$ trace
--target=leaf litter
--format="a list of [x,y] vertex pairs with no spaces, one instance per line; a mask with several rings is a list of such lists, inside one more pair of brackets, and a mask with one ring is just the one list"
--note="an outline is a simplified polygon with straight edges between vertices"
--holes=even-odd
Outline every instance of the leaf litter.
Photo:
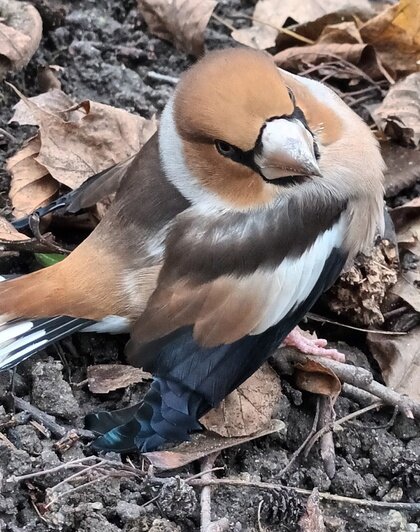
[[[232,38],[253,47],[270,50],[280,65],[298,73],[306,73],[327,83],[361,114],[366,110],[374,116],[376,125],[389,139],[384,143],[389,164],[387,176],[387,197],[392,198],[416,186],[417,150],[396,146],[395,139],[415,148],[418,144],[418,74],[413,74],[418,67],[419,40],[418,19],[415,0],[403,0],[391,7],[373,2],[308,2],[296,7],[296,3],[261,0],[256,4],[251,28],[232,29]],[[42,84],[48,91],[32,98],[22,98],[15,110],[13,122],[37,126],[40,132],[8,160],[8,169],[12,177],[10,196],[16,217],[47,202],[65,188],[76,188],[89,176],[134,154],[156,128],[156,122],[108,105],[81,98],[76,101],[58,88],[60,83],[55,81]],[[210,432],[198,436],[201,445],[195,450],[187,443],[184,450],[160,451],[148,457],[157,467],[172,468],[187,464],[212,452],[284,430],[279,421],[269,419],[276,414],[276,404],[283,399],[279,378],[267,366],[203,420]],[[331,309],[349,321],[367,326],[382,326],[385,332],[390,323],[387,317],[399,300],[409,306],[414,313],[419,313],[418,267],[399,272],[398,255],[394,242],[378,246],[371,257],[361,258],[355,268],[343,276],[326,300]],[[214,26],[216,20],[225,20],[230,27],[229,11],[224,13],[224,19],[212,17],[213,11],[220,13],[216,2],[138,0],[138,9],[153,34],[174,44],[176,48],[194,56],[202,55],[209,25]],[[368,334],[368,342],[387,384],[418,400],[418,328],[414,327],[405,336],[393,337]],[[317,362],[306,360],[294,371],[299,386],[304,392],[336,398],[342,385],[333,371]],[[419,220],[417,199],[407,198],[392,214],[396,226],[401,258],[407,253],[419,257]],[[90,369],[92,391],[109,394],[126,385],[133,386],[144,377],[119,364],[115,373],[97,366]],[[0,239],[22,240],[27,239],[0,217]],[[310,531],[322,525],[316,509],[308,507]],[[239,11],[238,16],[246,20],[244,12]],[[4,50],[0,39],[0,57]],[[107,152],[101,151],[101,145],[106,146]]]

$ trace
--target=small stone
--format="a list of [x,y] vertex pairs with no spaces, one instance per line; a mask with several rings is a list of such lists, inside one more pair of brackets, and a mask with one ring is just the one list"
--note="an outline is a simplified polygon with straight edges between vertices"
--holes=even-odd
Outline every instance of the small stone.
[[68,419],[74,419],[77,415],[79,411],[79,406],[74,396],[70,386],[64,379],[62,373],[63,367],[60,362],[50,358],[46,361],[38,362],[34,364],[32,371],[33,382],[32,389],[32,400],[33,404],[45,412]]
[[155,519],[153,522],[151,527],[150,527],[148,532],[181,532],[181,528],[175,524],[166,519],[161,518],[163,519]]
[[117,514],[123,522],[128,521],[133,521],[139,518],[143,514],[145,513],[143,508],[138,505],[134,503],[130,503],[125,501],[118,501],[116,508],[116,512]]
[[382,500],[388,502],[397,502],[402,500],[404,493],[402,488],[398,486],[394,486],[383,496]]

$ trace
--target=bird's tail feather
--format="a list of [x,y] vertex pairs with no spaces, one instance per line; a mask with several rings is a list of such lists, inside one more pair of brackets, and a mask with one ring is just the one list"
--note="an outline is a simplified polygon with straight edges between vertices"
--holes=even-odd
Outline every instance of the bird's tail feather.
[[128,452],[138,449],[143,452],[151,451],[173,442],[190,440],[190,432],[201,430],[201,425],[197,420],[200,416],[200,410],[208,410],[209,406],[201,395],[181,384],[167,379],[156,378],[144,398],[143,402],[111,413],[105,412],[90,414],[86,417],[86,428],[102,434],[93,444],[94,449],[121,452]]
[[83,319],[60,316],[61,317],[46,318],[31,320],[16,320],[6,324],[0,328],[0,371],[11,369],[26,359],[40,351],[75,332],[85,328],[91,321]]

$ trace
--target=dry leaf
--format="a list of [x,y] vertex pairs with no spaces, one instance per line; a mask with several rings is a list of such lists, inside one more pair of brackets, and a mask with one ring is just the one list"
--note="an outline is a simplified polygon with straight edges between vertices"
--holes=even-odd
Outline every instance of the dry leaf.
[[27,215],[37,208],[47,203],[55,194],[58,190],[59,186],[58,182],[50,176],[47,169],[36,161],[36,157],[39,153],[41,143],[39,137],[34,137],[28,141],[24,147],[18,152],[7,160],[6,168],[12,177],[9,194],[14,209],[13,213],[15,217],[19,217]]
[[138,7],[146,22],[149,30],[155,35],[162,39],[167,40],[174,44],[176,48],[197,57],[203,54],[204,50],[204,32],[217,2],[213,0],[138,0]]
[[27,236],[20,233],[4,218],[0,216],[0,242],[3,241],[9,242],[12,241],[21,241],[30,239]]
[[[266,49],[275,46],[280,31],[287,19],[291,19],[301,24],[316,20],[328,14],[336,12],[343,8],[350,11],[356,9],[369,10],[370,8],[368,0],[308,0],[304,2],[296,2],[296,0],[259,0],[256,5],[253,15],[254,20],[251,28],[245,28],[232,32],[232,37],[237,41],[248,46],[258,49]],[[296,33],[303,34],[296,28]]]
[[386,165],[385,178],[385,192],[387,198],[393,197],[406,188],[413,186],[420,177],[420,150],[415,150],[384,140],[381,144],[381,152]]
[[308,359],[303,363],[296,364],[296,385],[301,389],[312,393],[330,397],[334,403],[341,391],[341,383],[339,379],[332,370],[322,365],[322,363],[317,361]]
[[280,380],[276,372],[266,363],[246,381],[234,391],[216,408],[212,410],[200,420],[204,427],[224,437],[234,437],[247,436],[260,430],[271,418],[281,395],[281,389]]
[[304,514],[301,518],[299,522],[300,532],[326,532],[326,528],[324,522],[323,515],[320,507],[319,498],[319,492],[317,488],[314,488],[311,494],[308,499],[307,504],[306,510]]
[[[75,102],[67,95],[59,89],[55,89],[30,98],[29,99],[31,102],[37,105],[40,109],[53,114],[57,114],[66,110],[74,106]],[[33,114],[27,104],[24,100],[21,100],[13,107],[14,113],[8,123],[16,122],[21,125],[31,125],[36,126],[39,122]]]
[[[274,57],[275,62],[283,68],[290,70],[297,71],[310,65],[317,65],[337,60],[338,57],[355,65],[372,77],[377,78],[382,76],[380,69],[379,70],[375,51],[372,46],[364,44],[332,43],[320,43],[308,46],[295,46],[284,50],[276,54]],[[354,77],[355,73],[337,69],[335,76],[337,78],[347,78]]]
[[367,22],[359,29],[364,42],[373,44],[376,50],[385,66],[400,74],[406,74],[418,71],[420,52],[420,5],[419,0],[402,0],[397,4],[389,7]]
[[92,393],[105,394],[120,388],[124,388],[131,385],[143,382],[152,378],[151,374],[140,369],[129,365],[111,364],[98,364],[100,365],[88,366],[87,371],[88,386]]
[[24,67],[29,61],[38,48],[42,35],[42,20],[37,10],[31,4],[14,0],[0,0],[0,80],[2,80],[8,71],[13,70],[17,71]]
[[396,296],[403,300],[407,303],[416,311],[420,313],[420,273],[419,269],[412,271],[411,270],[404,272],[399,279],[396,285],[391,289],[391,293]]
[[372,249],[370,256],[359,255],[351,269],[341,275],[339,279],[328,293],[327,303],[333,312],[344,316],[350,321],[356,325],[364,327],[374,327],[382,324],[384,320],[381,308],[388,291],[397,281],[398,265],[398,255],[394,243],[384,240]]
[[[150,120],[114,107],[90,101],[86,101],[69,108],[69,98],[59,90],[46,93],[33,98],[27,98],[20,94],[22,101],[17,106],[13,119],[23,124],[34,123],[39,126],[38,148],[33,147],[33,153],[19,152],[8,161],[8,168],[12,174],[11,197],[13,206],[17,209],[16,214],[28,213],[49,199],[57,189],[57,181],[73,189],[79,187],[88,177],[126,159],[137,152],[156,130],[157,123],[154,117]],[[34,189],[34,194],[28,194],[24,187],[30,184]],[[27,107],[26,113],[23,106]]]
[[402,235],[402,232],[406,230],[406,226],[413,221],[413,219],[417,218],[420,213],[420,197],[416,197],[400,206],[395,208],[390,211],[390,214],[398,234]]
[[318,39],[318,43],[334,43],[338,44],[342,43],[355,44],[363,44],[363,42],[359,31],[354,21],[346,21],[335,24],[331,24],[324,27]]
[[413,399],[419,401],[420,397],[420,327],[416,327],[407,334],[399,336],[390,336],[374,334],[368,334],[368,340],[371,351],[380,366],[385,383],[390,387],[400,393],[406,394]]
[[[414,147],[419,146],[420,140],[420,71],[409,76],[392,86],[380,106],[373,111],[372,116],[378,127],[388,136],[406,145]],[[420,48],[419,50],[419,59],[420,57]]]
[[170,450],[166,451],[158,451],[142,453],[151,463],[154,466],[164,470],[176,469],[215,452],[219,452],[225,449],[233,447],[265,436],[271,434],[285,431],[286,427],[284,422],[272,419],[267,426],[256,433],[246,437],[230,438],[224,438],[215,434],[207,433],[193,435],[191,442],[185,442]]

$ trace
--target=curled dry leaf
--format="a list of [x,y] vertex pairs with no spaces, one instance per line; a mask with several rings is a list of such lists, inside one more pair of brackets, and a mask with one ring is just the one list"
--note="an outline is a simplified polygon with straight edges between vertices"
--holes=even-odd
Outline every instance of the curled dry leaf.
[[390,6],[375,17],[365,23],[360,29],[363,41],[374,45],[376,50],[385,66],[400,74],[406,74],[418,71],[418,63],[420,55],[420,12],[418,0],[400,0],[397,4]]
[[271,418],[281,395],[280,379],[276,373],[268,364],[264,364],[261,368],[239,387],[234,391],[217,407],[204,416],[200,421],[206,429],[225,437],[236,437],[247,436],[256,432],[266,425]]
[[[406,145],[414,147],[418,147],[420,143],[420,72],[409,75],[404,79],[392,86],[380,106],[373,111],[372,116],[379,128],[388,136]],[[418,57],[420,57],[420,48]]]
[[138,0],[138,7],[145,20],[150,31],[155,35],[174,44],[176,48],[197,57],[203,54],[204,50],[204,32],[217,2],[213,0]]
[[[39,109],[49,113],[56,114],[61,112],[74,106],[75,102],[67,95],[59,89],[54,89],[28,99],[39,108]],[[36,116],[32,112],[26,101],[22,99],[14,106],[14,114],[8,123],[16,122],[20,125],[30,125],[35,126],[39,125],[39,121]]]
[[21,150],[7,160],[6,168],[12,177],[9,194],[14,209],[13,213],[15,217],[20,217],[28,214],[37,208],[47,203],[55,194],[58,191],[59,183],[49,175],[48,170],[37,162],[36,158],[39,153],[41,143],[38,136],[29,140]]
[[13,70],[17,71],[24,67],[29,61],[38,48],[42,35],[42,20],[37,10],[30,3],[13,0],[0,0],[0,80],[2,80],[8,71]]
[[399,235],[405,232],[407,224],[408,225],[420,215],[420,197],[416,197],[400,206],[395,208],[390,211],[390,214],[396,229]]
[[389,141],[383,141],[381,144],[381,152],[386,165],[385,176],[385,194],[387,198],[393,197],[406,188],[413,186],[420,177],[420,150],[416,150],[405,147]]
[[356,325],[364,327],[374,327],[380,325],[385,321],[382,312],[382,305],[389,289],[397,282],[398,264],[398,257],[395,244],[388,240],[384,240],[375,246],[369,256],[359,255],[351,269],[341,275],[338,281],[328,293],[327,302],[332,311],[343,316]]
[[306,509],[304,514],[299,522],[300,532],[326,532],[326,528],[324,522],[323,516],[320,505],[319,498],[319,492],[317,488],[314,488],[311,494],[308,499]]
[[[348,43],[330,43],[326,42],[303,47],[297,46],[286,49],[273,56],[275,61],[281,67],[289,70],[298,71],[311,65],[320,65],[324,63],[335,62],[342,59],[351,63],[359,68],[372,77],[377,79],[381,77],[381,72],[378,66],[375,50],[369,45],[356,43],[352,44]],[[339,78],[355,78],[355,73],[347,69],[337,68],[334,77]]]
[[374,334],[368,334],[368,342],[372,353],[379,365],[385,382],[388,386],[400,393],[405,394],[415,400],[420,401],[420,327],[416,327],[407,334],[399,336],[390,336]]
[[[310,21],[314,21],[328,14],[336,12],[343,8],[350,10],[364,9],[369,10],[369,4],[367,0],[324,0],[321,2],[318,0],[310,0],[303,2],[297,2],[294,0],[259,0],[256,5],[253,15],[253,23],[252,27],[238,30],[232,32],[232,37],[237,41],[248,46],[258,49],[266,49],[275,46],[278,37],[284,24],[288,19],[294,21],[299,24],[303,24]],[[296,34],[302,35],[302,33],[296,28]]]
[[339,379],[331,369],[326,367],[320,362],[311,359],[307,359],[304,363],[300,363],[296,365],[296,385],[301,389],[312,393],[330,397],[334,403],[341,391],[341,383]]
[[[28,213],[45,201],[51,198],[52,191],[57,189],[57,181],[72,189],[79,187],[87,178],[129,157],[138,151],[157,129],[157,123],[154,117],[149,120],[121,109],[91,101],[86,101],[69,108],[69,98],[58,89],[32,98],[27,98],[20,94],[22,101],[17,105],[14,120],[21,124],[36,124],[39,128],[37,154],[34,141],[32,154],[19,152],[8,163],[9,170],[12,174],[12,190],[18,189],[23,191],[21,195],[12,195],[12,203],[19,213]],[[41,192],[30,204],[26,201],[31,199],[26,195],[22,198],[25,179],[34,186],[42,185],[45,193],[41,199]],[[15,166],[21,159],[25,159],[25,172],[15,172]],[[40,173],[45,176],[41,182]]]
[[260,431],[249,436],[232,438],[226,438],[210,433],[199,434],[193,435],[190,442],[185,442],[167,451],[158,451],[142,453],[150,462],[154,466],[164,470],[176,469],[216,452],[239,445],[266,436],[270,434],[284,432],[286,428],[285,423],[279,420],[273,419]]
[[20,233],[4,218],[0,216],[0,243],[3,241],[7,242],[28,240],[29,238],[27,236]]
[[99,364],[101,365],[88,366],[87,371],[88,386],[92,393],[105,394],[120,388],[124,388],[130,385],[143,382],[152,378],[151,374],[140,369],[129,365],[111,364]]

